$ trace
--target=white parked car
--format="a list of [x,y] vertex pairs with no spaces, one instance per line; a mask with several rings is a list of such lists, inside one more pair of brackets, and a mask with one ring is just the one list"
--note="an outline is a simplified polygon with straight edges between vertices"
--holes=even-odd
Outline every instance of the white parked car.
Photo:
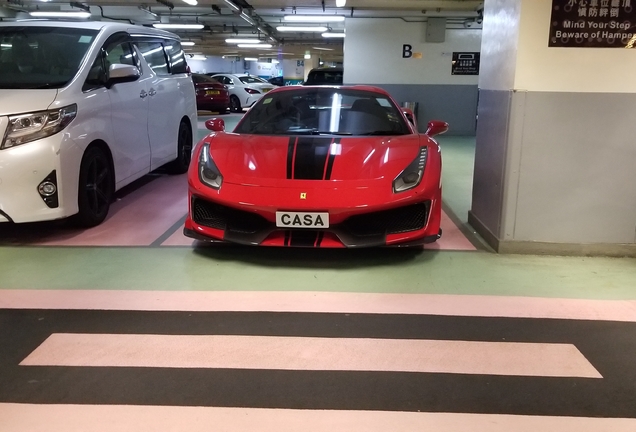
[[185,173],[189,164],[197,122],[195,91],[177,35],[156,29],[111,22],[64,22],[31,21],[0,23],[0,202],[0,222],[29,222],[74,217],[81,226],[95,226],[105,219],[115,191],[155,169],[165,165],[172,173]]
[[230,110],[233,112],[240,112],[245,108],[249,108],[267,92],[276,88],[276,86],[256,76],[244,74],[228,74],[222,73],[211,76],[228,87],[230,94]]

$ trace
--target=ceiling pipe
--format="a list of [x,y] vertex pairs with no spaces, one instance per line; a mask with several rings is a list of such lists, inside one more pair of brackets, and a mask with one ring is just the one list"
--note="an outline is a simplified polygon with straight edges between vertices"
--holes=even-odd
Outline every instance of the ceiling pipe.
[[255,13],[249,13],[240,6],[235,3],[231,0],[223,0],[224,2],[230,9],[247,23],[259,32],[264,34],[269,40],[274,42],[278,44],[280,43],[276,37],[272,33],[268,28],[269,26],[260,16]]

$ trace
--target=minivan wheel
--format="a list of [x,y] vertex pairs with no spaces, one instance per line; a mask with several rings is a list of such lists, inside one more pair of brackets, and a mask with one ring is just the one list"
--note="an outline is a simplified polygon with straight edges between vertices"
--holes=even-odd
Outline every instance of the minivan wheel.
[[242,109],[240,101],[238,97],[233,95],[230,99],[230,111],[233,112],[237,113],[242,111]]
[[191,160],[192,146],[192,135],[190,129],[186,123],[183,120],[180,124],[177,137],[177,158],[166,166],[169,173],[174,174],[182,174],[187,172]]
[[78,199],[79,213],[74,217],[77,224],[83,227],[92,227],[98,225],[104,221],[108,213],[110,205],[112,200],[114,188],[114,178],[109,158],[103,150],[98,147],[90,147],[86,151],[82,159],[79,176]]

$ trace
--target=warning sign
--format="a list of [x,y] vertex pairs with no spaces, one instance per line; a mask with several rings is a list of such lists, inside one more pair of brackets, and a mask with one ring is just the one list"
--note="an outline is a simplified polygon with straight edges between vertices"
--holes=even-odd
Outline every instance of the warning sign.
[[635,0],[552,0],[552,11],[549,46],[554,47],[623,48],[632,48],[636,43],[636,12],[634,8]]

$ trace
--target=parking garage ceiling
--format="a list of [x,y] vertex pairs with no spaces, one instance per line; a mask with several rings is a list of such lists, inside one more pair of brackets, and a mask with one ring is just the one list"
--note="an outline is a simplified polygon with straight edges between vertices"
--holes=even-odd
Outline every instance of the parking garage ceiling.
[[[336,7],[336,0],[187,0],[147,0],[143,1],[125,0],[70,1],[16,0],[1,0],[0,5],[0,20],[30,19],[29,11],[90,11],[92,19],[124,21],[147,26],[159,23],[182,24],[202,24],[203,28],[199,30],[172,30],[184,39],[195,43],[186,49],[192,54],[266,57],[280,55],[291,58],[303,55],[306,51],[320,52],[322,59],[328,61],[341,61],[343,54],[343,40],[339,38],[324,38],[321,32],[280,32],[277,27],[291,24],[284,21],[286,15],[309,15],[378,18],[395,18],[407,21],[425,21],[430,17],[446,17],[449,27],[463,27],[466,21],[477,19],[484,1],[466,0],[347,0],[345,7]],[[228,44],[224,40],[234,37],[258,38],[272,45],[270,49],[239,48],[235,45]],[[344,32],[345,22],[317,22],[312,25],[325,25],[331,33]]]

